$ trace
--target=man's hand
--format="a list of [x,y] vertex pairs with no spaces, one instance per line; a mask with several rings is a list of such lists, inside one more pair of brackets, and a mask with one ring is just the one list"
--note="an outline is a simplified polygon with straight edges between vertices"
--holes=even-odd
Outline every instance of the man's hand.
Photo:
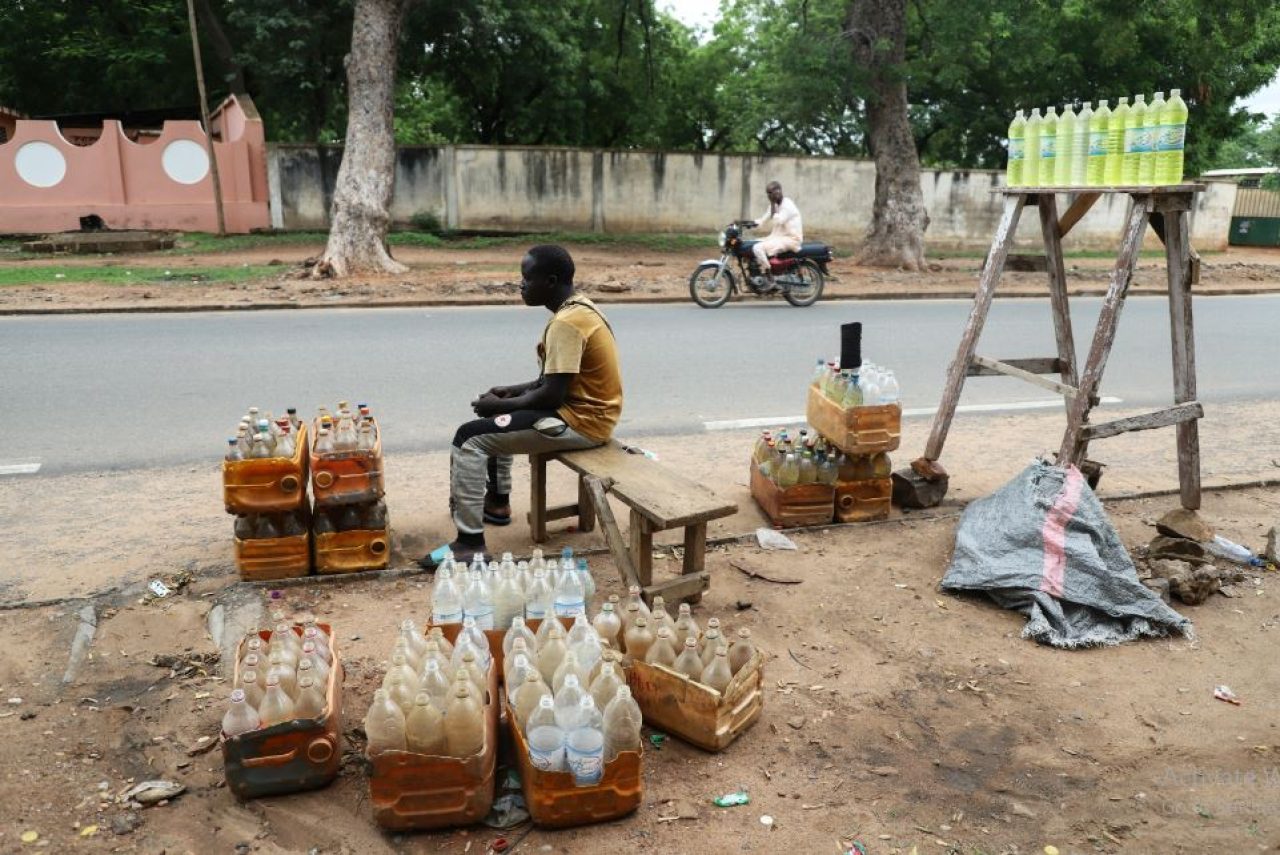
[[503,399],[490,393],[486,393],[470,403],[476,415],[482,418],[489,418],[510,411]]
[[483,393],[481,397],[491,397],[501,399],[513,397],[519,393],[519,387],[509,386],[496,386]]

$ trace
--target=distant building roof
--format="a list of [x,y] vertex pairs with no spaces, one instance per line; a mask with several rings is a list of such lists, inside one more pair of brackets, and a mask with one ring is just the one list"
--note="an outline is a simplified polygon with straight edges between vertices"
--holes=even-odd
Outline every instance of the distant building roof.
[[180,106],[138,110],[107,110],[81,113],[59,114],[33,114],[30,119],[53,120],[64,126],[96,126],[109,119],[119,120],[123,125],[134,127],[161,126],[167,120],[197,120],[201,119],[198,105]]

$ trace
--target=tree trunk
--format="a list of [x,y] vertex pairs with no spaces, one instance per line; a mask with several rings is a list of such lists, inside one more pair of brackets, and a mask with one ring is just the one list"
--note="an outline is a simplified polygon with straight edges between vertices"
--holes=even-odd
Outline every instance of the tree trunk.
[[357,273],[404,273],[409,269],[391,257],[385,241],[390,222],[389,207],[393,188],[396,151],[393,122],[393,101],[398,43],[407,0],[358,0],[355,7],[351,50],[345,60],[348,80],[348,124],[345,148],[334,191],[330,231],[324,257],[314,269],[314,275],[342,277]]
[[906,84],[901,74],[905,58],[906,28],[906,0],[852,0],[846,14],[846,32],[855,62],[866,72],[870,90],[866,103],[868,126],[867,144],[875,163],[876,175],[873,221],[857,263],[865,265],[924,270],[924,233],[929,221],[921,190],[919,160],[909,120]]

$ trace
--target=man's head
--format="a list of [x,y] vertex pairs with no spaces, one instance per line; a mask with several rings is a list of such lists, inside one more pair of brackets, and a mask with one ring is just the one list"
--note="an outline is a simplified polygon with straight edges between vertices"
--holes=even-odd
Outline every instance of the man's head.
[[779,204],[783,198],[783,191],[779,182],[775,181],[770,181],[766,187],[766,193],[772,204]]
[[555,245],[537,245],[528,250],[521,263],[521,297],[528,306],[548,306],[556,296],[564,300],[564,291],[572,292],[575,267],[570,254],[562,247]]

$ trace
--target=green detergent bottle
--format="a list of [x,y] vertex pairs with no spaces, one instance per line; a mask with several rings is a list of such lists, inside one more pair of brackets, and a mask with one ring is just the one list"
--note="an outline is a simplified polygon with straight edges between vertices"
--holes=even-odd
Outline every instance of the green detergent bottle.
[[1008,134],[1008,156],[1006,180],[1006,186],[1012,187],[1023,186],[1023,182],[1025,155],[1025,136],[1026,120],[1022,110],[1018,110],[1009,127]]
[[1072,105],[1068,103],[1064,108],[1062,113],[1058,120],[1055,150],[1055,166],[1053,183],[1057,186],[1069,186],[1071,171],[1071,158],[1073,147],[1076,118]]
[[1108,129],[1112,115],[1105,99],[1098,102],[1098,108],[1092,114],[1089,131],[1087,174],[1086,182],[1088,186],[1105,186],[1105,171],[1107,159]]
[[1023,167],[1022,186],[1039,186],[1040,143],[1042,119],[1039,108],[1033,108],[1024,128],[1024,151],[1025,155]]
[[1058,120],[1054,106],[1046,107],[1046,112],[1040,127],[1040,163],[1038,171],[1038,185],[1043,187],[1052,186],[1056,179],[1056,143]]
[[1187,106],[1181,97],[1179,89],[1172,89],[1164,110],[1161,122],[1160,135],[1156,143],[1157,155],[1155,183],[1162,185],[1171,185],[1181,183],[1183,179],[1184,151],[1186,127],[1188,116]]
[[1085,101],[1076,115],[1072,143],[1070,178],[1069,184],[1073,187],[1082,187],[1087,185],[1088,150],[1088,144],[1091,127],[1092,113],[1089,102]]
[[1125,130],[1130,109],[1127,96],[1123,96],[1118,99],[1117,107],[1112,111],[1108,126],[1108,137],[1106,162],[1104,176],[1104,186],[1119,186],[1122,182],[1124,143]]
[[1135,186],[1139,184],[1141,159],[1140,140],[1145,125],[1147,109],[1144,94],[1134,95],[1134,103],[1127,116],[1125,126],[1123,164],[1121,183],[1127,186]]
[[1143,130],[1140,139],[1139,183],[1148,186],[1155,184],[1156,165],[1157,161],[1156,142],[1159,136],[1166,106],[1163,92],[1155,92],[1152,103],[1148,106]]

